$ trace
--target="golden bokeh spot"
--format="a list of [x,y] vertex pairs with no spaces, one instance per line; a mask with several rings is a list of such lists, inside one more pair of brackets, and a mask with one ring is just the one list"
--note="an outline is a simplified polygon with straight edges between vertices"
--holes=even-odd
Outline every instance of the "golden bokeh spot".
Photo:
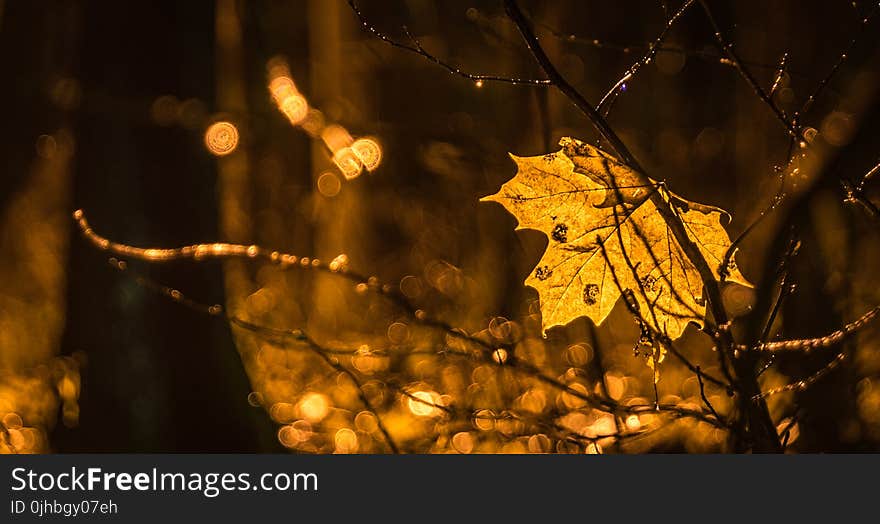
[[329,400],[325,395],[317,393],[308,393],[301,399],[297,405],[297,411],[300,417],[310,422],[315,423],[320,421],[326,417],[330,408],[330,404]]
[[325,118],[322,112],[316,109],[309,109],[307,116],[300,125],[303,130],[312,137],[317,138],[323,131],[325,124]]
[[272,405],[269,410],[270,417],[275,421],[279,423],[288,423],[292,421],[296,418],[294,405],[286,402],[277,402]]
[[376,417],[372,412],[366,411],[360,411],[355,418],[355,425],[357,429],[366,433],[372,433],[378,430],[378,422]]
[[597,443],[591,443],[586,446],[585,453],[590,454],[601,454],[603,453],[601,445]]
[[570,392],[566,391],[561,394],[561,400],[566,407],[570,409],[578,409],[583,407],[587,404],[583,397],[588,396],[589,393],[584,385],[579,383],[569,385]]
[[519,399],[519,403],[524,410],[529,412],[538,414],[544,411],[547,403],[547,398],[546,394],[543,390],[535,389],[530,389],[523,394]]
[[631,431],[635,431],[641,428],[641,422],[638,415],[633,414],[628,416],[625,423],[627,428]]
[[460,453],[467,454],[472,452],[474,448],[474,439],[470,432],[458,432],[452,438],[452,444],[455,450]]
[[626,387],[625,381],[620,377],[611,373],[606,373],[605,378],[605,383],[610,397],[616,400],[620,399],[624,394]]
[[308,103],[303,95],[295,94],[285,98],[279,104],[279,108],[281,111],[288,119],[292,125],[298,125],[304,121],[308,115],[309,111]]
[[269,83],[268,87],[272,97],[279,109],[287,118],[292,125],[297,126],[304,122],[309,114],[309,106],[306,99],[298,90],[292,78],[286,61],[281,57],[273,57],[267,65],[269,77]]
[[296,446],[299,442],[297,433],[291,425],[285,425],[280,427],[277,433],[277,436],[280,443],[286,447],[291,448]]
[[350,146],[355,155],[360,159],[364,166],[369,171],[373,171],[378,167],[382,159],[382,150],[378,142],[370,138],[360,138]]
[[328,265],[329,269],[334,272],[339,271],[345,272],[344,271],[348,270],[349,261],[349,257],[345,253],[341,253],[334,258]]
[[247,400],[249,405],[253,407],[259,407],[263,405],[263,395],[259,392],[255,391],[248,394]]
[[567,348],[564,354],[567,363],[572,366],[581,367],[589,363],[593,357],[593,350],[588,344],[574,344]]
[[484,409],[478,411],[475,415],[474,420],[474,424],[476,428],[482,431],[490,431],[494,429],[495,423],[495,417],[493,412],[489,410]]
[[331,125],[324,128],[321,133],[321,139],[332,153],[336,153],[340,150],[349,146],[353,143],[353,139],[346,129],[338,125]]
[[528,451],[531,453],[548,453],[551,449],[551,441],[545,434],[537,434],[529,437],[528,442]]
[[390,325],[387,331],[387,336],[390,342],[394,344],[404,344],[409,338],[409,329],[406,324],[399,322],[395,322]]
[[4,415],[0,421],[7,429],[19,429],[23,426],[23,422],[21,416],[14,412],[9,412]]
[[422,290],[421,280],[417,277],[409,275],[401,279],[399,286],[401,292],[408,298],[416,298],[421,294]]
[[837,147],[841,147],[849,143],[855,135],[856,128],[854,119],[850,114],[840,111],[833,111],[822,121],[821,128],[821,133],[825,140],[832,145]]
[[348,428],[342,428],[337,431],[334,437],[335,447],[336,447],[335,451],[342,454],[349,453],[357,453],[359,446],[357,435],[354,431]]
[[366,374],[371,374],[382,367],[381,357],[376,356],[368,345],[365,344],[360,346],[356,352],[352,357],[352,365],[360,372]]
[[269,90],[276,102],[279,103],[288,97],[297,94],[298,92],[292,79],[289,76],[283,75],[272,79],[269,84]]
[[408,400],[408,408],[414,415],[426,417],[434,416],[439,413],[439,409],[434,406],[438,403],[439,397],[435,392],[429,391],[415,391]]
[[341,191],[341,182],[336,174],[328,171],[323,173],[318,177],[317,184],[318,191],[325,197],[334,197]]
[[209,152],[216,156],[224,156],[230,154],[237,148],[239,141],[239,132],[235,125],[230,122],[224,121],[214,123],[205,130],[204,141]]
[[363,166],[360,160],[349,147],[345,147],[336,151],[333,156],[333,160],[345,178],[350,180],[355,178],[360,175]]

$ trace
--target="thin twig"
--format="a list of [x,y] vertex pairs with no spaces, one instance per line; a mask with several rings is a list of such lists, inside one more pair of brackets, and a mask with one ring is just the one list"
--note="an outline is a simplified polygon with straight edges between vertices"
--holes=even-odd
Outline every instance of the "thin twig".
[[773,388],[754,396],[753,400],[757,402],[780,393],[791,391],[802,391],[807,389],[819,380],[838,367],[846,358],[846,353],[842,352],[837,355],[829,362],[818,371],[806,378],[783,386]]
[[651,62],[661,48],[663,42],[666,38],[672,27],[691,6],[695,0],[687,0],[666,23],[662,31],[653,43],[649,44],[648,49],[644,56],[632,65],[629,69],[612,87],[603,97],[597,106],[598,111],[603,110],[611,97],[616,98],[623,85],[632,80],[642,67]]
[[772,353],[802,351],[808,353],[815,349],[832,347],[865,327],[880,315],[880,305],[869,311],[856,320],[847,324],[840,329],[822,337],[806,339],[799,339],[769,342],[762,342],[753,347],[739,346],[739,350],[746,351],[767,352]]
[[518,85],[541,86],[549,86],[552,82],[547,79],[518,78],[495,75],[476,74],[467,72],[458,67],[440,59],[423,48],[419,41],[409,34],[412,44],[407,44],[394,39],[379,30],[369,22],[354,0],[348,0],[349,5],[358,18],[364,30],[370,33],[380,40],[394,47],[405,50],[418,55],[456,75],[475,82],[498,82]]
[[800,131],[798,127],[790,122],[784,112],[775,104],[767,93],[763,89],[745,65],[734,48],[733,44],[724,37],[719,26],[706,1],[707,0],[698,0],[712,27],[717,44],[730,60],[740,75],[749,85],[757,96],[768,106],[790,135],[796,137],[800,137]]
[[698,365],[696,374],[698,381],[700,392],[701,398],[704,403],[712,414],[718,419],[723,421],[724,420],[718,413],[712,405],[707,396],[705,392],[705,388],[703,380],[703,374]]
[[841,54],[826,76],[822,78],[805,101],[800,110],[796,113],[795,118],[798,121],[809,111],[822,92],[848,59],[860,39],[865,33],[871,21],[877,14],[880,9],[880,4],[876,4],[867,15],[861,18],[859,27],[855,35]]

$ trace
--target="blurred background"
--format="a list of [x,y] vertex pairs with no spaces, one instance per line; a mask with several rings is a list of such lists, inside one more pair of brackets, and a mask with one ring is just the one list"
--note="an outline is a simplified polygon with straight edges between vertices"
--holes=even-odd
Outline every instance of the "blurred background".
[[[505,367],[441,355],[431,349],[450,341],[382,298],[333,275],[249,261],[180,261],[158,264],[128,261],[133,271],[265,326],[305,329],[324,345],[352,349],[336,360],[354,375],[342,373],[299,342],[266,339],[169,300],[107,264],[107,257],[81,236],[70,214],[81,207],[98,234],[134,246],[169,247],[219,241],[252,244],[330,262],[343,253],[351,268],[391,285],[427,314],[477,337],[514,344],[516,357],[585,392],[602,391],[625,405],[654,402],[650,370],[632,350],[639,331],[621,303],[600,327],[583,318],[542,335],[536,292],[522,284],[547,245],[543,233],[514,230],[516,222],[499,204],[478,202],[515,174],[508,152],[527,157],[556,150],[559,137],[598,138],[587,119],[553,88],[470,81],[364,32],[344,0],[143,2],[0,0],[0,99],[4,117],[0,126],[0,410],[6,452],[389,452],[380,421],[402,452],[728,452],[725,433],[694,420],[669,421],[653,414],[622,418],[602,413]],[[616,99],[608,119],[650,174],[690,200],[718,206],[733,213],[728,230],[733,239],[755,220],[775,195],[788,158],[789,140],[782,126],[720,55],[702,11],[694,7],[675,25],[661,50]],[[784,54],[787,66],[772,97],[782,110],[793,114],[846,51],[847,59],[801,120],[843,153],[835,169],[856,181],[880,160],[880,139],[874,96],[880,81],[877,20],[850,46],[873,2],[778,2],[710,2],[722,26],[763,87],[769,90]],[[861,208],[845,204],[836,184],[811,192],[808,202],[758,227],[742,244],[736,260],[748,279],[761,283],[781,224],[799,223],[802,247],[790,270],[798,291],[785,302],[772,333],[790,338],[824,335],[879,304],[877,226]],[[656,38],[680,2],[525,1],[521,1],[553,63],[595,104]],[[875,451],[880,441],[880,359],[876,328],[869,328],[844,345],[851,358],[808,389],[771,396],[768,402],[792,452]],[[409,31],[430,53],[469,72],[539,79],[542,75],[498,1],[396,0],[358,3],[375,28],[404,43]],[[665,362],[658,388],[661,401],[700,407],[697,378],[674,361]],[[765,390],[796,381],[822,368],[829,355],[775,361],[761,378]],[[708,336],[690,328],[679,345],[708,372],[719,374]],[[755,296],[740,288],[726,298],[734,315],[745,315]],[[730,413],[731,401],[719,388],[706,389],[715,409]]]

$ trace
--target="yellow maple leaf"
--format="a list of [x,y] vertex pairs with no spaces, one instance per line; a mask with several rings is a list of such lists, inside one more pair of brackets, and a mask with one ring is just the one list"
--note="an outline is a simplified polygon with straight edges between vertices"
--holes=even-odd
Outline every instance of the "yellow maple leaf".
[[[653,192],[659,192],[682,221],[690,237],[716,273],[732,243],[720,220],[729,214],[721,209],[684,200],[671,192],[661,183],[648,179],[648,185],[630,169],[602,150],[571,138],[562,138],[560,151],[537,157],[512,157],[518,167],[516,176],[503,185],[498,193],[481,199],[501,203],[518,221],[518,229],[534,229],[548,235],[549,244],[543,256],[524,283],[539,292],[544,330],[585,315],[600,325],[620,298],[622,287],[647,323],[673,340],[678,338],[689,322],[702,323],[705,315],[702,280],[650,199]],[[728,268],[727,281],[751,286],[732,262]]]

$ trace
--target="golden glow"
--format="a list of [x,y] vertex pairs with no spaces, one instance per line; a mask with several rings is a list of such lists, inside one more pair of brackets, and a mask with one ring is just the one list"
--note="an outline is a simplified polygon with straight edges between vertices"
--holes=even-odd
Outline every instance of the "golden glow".
[[283,114],[287,117],[291,124],[297,125],[303,122],[308,115],[308,104],[305,98],[302,95],[296,94],[286,98],[279,103],[279,107]]
[[374,414],[368,411],[361,411],[355,418],[355,425],[357,429],[366,433],[372,433],[378,430],[378,425],[376,417]]
[[641,422],[638,415],[634,415],[627,416],[626,421],[626,426],[628,430],[634,431],[638,430],[641,426]]
[[4,415],[0,421],[7,429],[19,429],[23,426],[23,422],[20,416],[17,413],[11,412]]
[[528,451],[531,453],[548,453],[551,449],[551,440],[544,434],[536,434],[529,437],[528,444]]
[[495,428],[495,417],[493,413],[489,410],[484,409],[477,412],[474,418],[474,424],[477,429],[484,431],[489,431]]
[[[331,153],[333,162],[346,179],[353,179],[360,175],[363,170],[374,171],[382,161],[382,148],[374,138],[361,138],[355,141],[344,127],[337,125],[325,125],[325,119],[321,112],[310,107],[306,98],[298,91],[292,78],[286,61],[281,57],[274,57],[267,64],[269,80],[268,88],[275,103],[292,125],[300,127],[312,137],[320,137]],[[341,181],[330,173],[325,172],[320,175],[317,182],[318,190],[323,196],[332,197],[339,193],[341,186]]]
[[248,394],[247,400],[249,404],[253,407],[258,407],[262,406],[264,401],[263,396],[260,392],[252,392]]
[[303,123],[309,115],[309,106],[306,99],[297,89],[286,63],[282,58],[277,57],[270,60],[268,65],[269,75],[269,90],[275,103],[292,125],[297,126]]
[[382,151],[378,142],[370,138],[361,138],[354,141],[351,148],[354,153],[360,160],[368,171],[373,171],[378,167],[382,159]]
[[299,442],[296,432],[291,425],[285,425],[280,427],[277,433],[278,439],[280,443],[286,447],[292,448],[296,446]]
[[324,196],[329,197],[334,197],[341,191],[341,182],[336,174],[328,171],[323,173],[318,177],[317,184],[318,191]]
[[322,112],[316,109],[310,109],[305,119],[301,124],[302,129],[313,138],[319,137],[325,126],[325,118]]
[[561,394],[561,399],[565,406],[571,409],[579,409],[586,405],[586,401],[583,397],[590,395],[585,386],[579,383],[569,385],[569,389],[573,392],[565,392]]
[[277,402],[272,405],[269,411],[269,413],[272,419],[279,423],[291,423],[296,417],[294,406],[292,404],[285,402]]
[[341,253],[334,258],[328,265],[328,268],[332,271],[336,272],[338,271],[345,272],[348,268],[349,262],[349,258],[345,253]]
[[301,417],[313,423],[319,422],[326,417],[329,411],[330,405],[329,399],[324,395],[317,393],[307,393],[300,401],[297,405],[297,411]]
[[626,386],[625,381],[620,377],[614,374],[606,373],[605,377],[605,381],[609,396],[613,399],[620,399],[624,395]]
[[363,166],[358,158],[354,153],[351,148],[347,147],[337,150],[333,157],[333,160],[346,179],[353,179],[360,175]]
[[310,439],[312,435],[311,426],[307,421],[299,420],[289,424],[283,425],[278,429],[277,436],[280,443],[286,447],[291,448],[295,448],[299,447]]
[[474,439],[470,432],[458,432],[452,438],[452,444],[455,450],[460,453],[467,454],[472,452],[474,448]]
[[543,390],[537,389],[531,389],[527,391],[520,397],[519,402],[522,408],[527,411],[533,413],[538,414],[543,412],[547,404],[547,395]]
[[416,276],[409,275],[401,279],[399,286],[401,292],[408,298],[416,298],[422,293],[422,286],[421,282]]
[[286,61],[280,57],[274,57],[267,65],[269,76],[269,83],[268,88],[275,103],[292,125],[297,126],[303,123],[309,114],[309,106],[305,97],[299,93],[289,71]]
[[387,331],[387,336],[390,342],[394,344],[404,344],[409,338],[409,329],[406,324],[399,322],[395,322],[390,325]]
[[435,392],[427,391],[419,391],[412,393],[411,398],[408,399],[408,407],[411,412],[418,416],[428,417],[436,415],[439,413],[439,409],[434,406],[438,403],[439,397]]
[[335,451],[338,453],[357,453],[359,446],[357,435],[354,431],[348,428],[342,428],[336,432],[334,439],[335,445]]
[[[33,137],[34,150],[22,152],[34,159],[30,168],[19,173],[14,191],[7,195],[0,219],[0,249],[4,253],[0,271],[0,351],[0,453],[46,453],[51,451],[49,436],[60,420],[66,427],[76,426],[79,416],[78,398],[80,393],[79,370],[86,357],[78,351],[69,356],[59,356],[66,315],[64,303],[67,295],[69,238],[65,234],[72,177],[70,165],[75,146],[73,135],[65,128],[44,130],[46,134]],[[60,107],[75,103],[75,93],[67,100],[63,94],[53,101]]]
[[213,123],[205,132],[204,141],[209,152],[216,156],[224,156],[230,154],[237,148],[239,141],[239,132],[235,125],[230,122],[224,121]]
[[289,76],[283,75],[284,76],[279,76],[272,79],[269,84],[269,90],[276,102],[279,103],[288,97],[298,94],[298,92],[293,81]]
[[353,143],[353,139],[346,129],[338,125],[330,125],[323,129],[321,134],[321,138],[325,144],[332,153],[336,153],[340,150],[349,146]]

